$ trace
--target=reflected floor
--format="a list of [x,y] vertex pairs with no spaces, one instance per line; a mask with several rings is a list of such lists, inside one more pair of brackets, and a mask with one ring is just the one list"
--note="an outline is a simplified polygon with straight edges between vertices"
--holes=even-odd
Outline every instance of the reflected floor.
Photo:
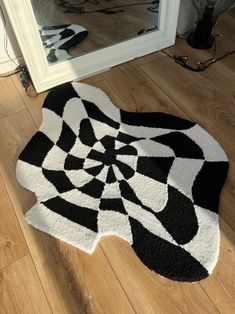
[[156,29],[158,25],[158,21],[159,1],[137,0],[131,0],[127,1],[121,0],[60,0],[53,0],[43,1],[31,0],[38,25],[45,26],[72,24],[78,25],[86,30],[88,34],[76,42],[77,43],[68,49],[69,54],[61,54],[58,61],[78,56],[137,36]]

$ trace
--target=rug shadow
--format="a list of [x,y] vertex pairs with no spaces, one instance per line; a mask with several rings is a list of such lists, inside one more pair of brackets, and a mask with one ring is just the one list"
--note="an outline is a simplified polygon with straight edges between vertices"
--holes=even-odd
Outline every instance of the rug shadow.
[[219,216],[219,219],[220,231],[225,237],[228,241],[230,245],[231,243],[232,249],[235,249],[235,241],[234,232],[232,228],[222,216]]
[[[31,227],[39,249],[40,259],[45,259],[45,272],[51,277],[48,283],[46,278],[44,282],[42,282],[46,295],[52,295],[51,299],[49,299],[49,303],[53,310],[53,311],[58,310],[58,297],[64,310],[68,313],[85,313],[83,314],[91,313],[89,304],[89,300],[84,290],[85,287],[82,284],[83,280],[79,279],[84,275],[80,273],[83,271],[82,266],[80,266],[81,257],[78,250],[74,247],[59,240],[48,234]],[[55,292],[55,299],[53,296]]]

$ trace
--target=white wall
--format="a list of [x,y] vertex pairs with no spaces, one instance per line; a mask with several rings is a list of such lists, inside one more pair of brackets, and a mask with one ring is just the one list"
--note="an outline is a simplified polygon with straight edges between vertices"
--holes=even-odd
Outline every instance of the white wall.
[[[8,51],[11,57],[17,64],[22,65],[24,64],[20,49],[17,43],[17,41],[15,37],[5,10],[3,6],[2,0],[0,0],[0,6],[2,7],[6,21],[7,25],[7,30],[6,28],[8,40]],[[4,41],[5,29],[3,21],[1,14],[0,15],[0,74],[1,74],[12,71],[16,68],[16,65],[10,60],[5,51],[4,46]]]
[[[178,34],[182,34],[192,29],[196,26],[195,22],[199,19],[200,19],[203,13],[205,5],[206,5],[207,1],[205,0],[196,1],[196,4],[198,1],[198,8],[202,10],[197,11],[196,7],[194,5],[192,0],[181,0],[179,14],[178,25],[177,30]],[[219,15],[220,13],[229,8],[233,5],[234,7],[235,5],[235,0],[217,0],[214,13],[215,16]]]

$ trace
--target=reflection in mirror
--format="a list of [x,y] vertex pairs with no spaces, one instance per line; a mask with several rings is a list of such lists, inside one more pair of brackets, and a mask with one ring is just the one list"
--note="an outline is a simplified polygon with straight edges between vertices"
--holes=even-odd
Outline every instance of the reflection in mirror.
[[49,64],[51,64],[84,54],[99,49],[154,31],[158,28],[159,0],[152,1],[146,0],[68,0],[31,0],[42,41]]

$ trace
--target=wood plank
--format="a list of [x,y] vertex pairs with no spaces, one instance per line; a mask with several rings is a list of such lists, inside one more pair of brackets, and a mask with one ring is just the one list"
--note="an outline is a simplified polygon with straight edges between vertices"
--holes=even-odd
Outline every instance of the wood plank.
[[[234,87],[232,83],[235,78],[235,54],[234,54],[220,61],[215,63],[205,70],[197,73],[195,72],[191,72],[192,76],[198,78],[204,82],[206,87],[211,91],[215,92],[215,95],[223,93],[224,88],[228,91],[230,96],[234,94]],[[214,53],[214,48],[206,50],[201,50],[193,49],[189,46],[185,40],[177,39],[176,41],[176,45],[165,50],[171,55],[182,56],[188,56],[188,63],[193,65],[196,67],[198,66],[198,62],[204,62],[212,58]],[[216,42],[216,57],[214,58],[220,57],[234,48],[234,44],[232,45],[230,44],[231,40],[223,36],[221,37],[217,37]],[[191,73],[179,65],[174,63],[174,59],[170,62],[176,65],[179,69],[179,67],[189,74]],[[231,64],[229,65],[222,62],[229,59],[231,60]],[[219,79],[221,84],[219,87],[219,89],[217,85]],[[168,59],[167,55],[163,55]],[[235,33],[235,26],[234,31]]]
[[25,95],[22,97],[26,106],[32,117],[38,129],[40,127],[42,119],[42,106],[45,99],[48,93],[49,92],[43,92],[45,93],[41,93],[36,97],[30,97],[26,95]]
[[[1,120],[0,129],[0,158],[3,165],[2,174],[23,232],[42,284],[53,312],[58,313],[133,313],[133,309],[129,302],[112,269],[100,247],[98,246],[94,254],[88,255],[73,247],[65,244],[54,238],[29,226],[22,215],[35,204],[35,198],[33,194],[20,187],[15,178],[15,165],[17,156],[26,143],[36,130],[36,127],[29,113],[26,110]],[[7,130],[8,137],[4,136]]]
[[46,298],[36,271],[34,266],[30,255],[26,255],[26,256],[0,271],[0,301],[1,299],[0,312],[2,314],[6,314],[10,313],[19,314],[30,314],[34,313],[43,314],[51,313],[51,311]]
[[229,173],[222,191],[220,201],[220,206],[219,213],[230,227],[231,228],[235,231],[235,217],[234,213],[235,195],[235,163],[230,157],[229,160],[229,164],[230,162],[229,169]]
[[114,68],[111,71],[104,73],[104,77],[110,85],[110,86],[122,100],[125,103],[127,110],[143,112],[144,111],[156,111],[169,113],[177,115],[183,117],[184,115],[183,111],[180,111],[174,103],[161,89],[157,87],[155,83],[150,80],[147,75],[136,66],[127,63]]
[[103,73],[102,71],[101,73],[94,76],[92,76],[86,79],[82,80],[83,83],[89,84],[91,85],[101,81],[104,80]]
[[0,200],[1,198],[0,205],[0,269],[1,269],[16,261],[24,256],[28,253],[28,248],[16,217],[11,203],[3,181],[0,174]]
[[[234,43],[235,39],[235,25],[234,21],[235,17],[235,10],[233,7],[233,9],[226,12],[226,14],[222,14],[219,18],[216,27],[216,31],[222,35],[220,38],[221,44],[219,47],[219,51],[220,55],[222,55],[226,53],[235,49]],[[220,62],[227,66],[234,69],[234,55],[227,57]]]
[[229,39],[234,40],[235,34],[234,35],[235,25],[234,21],[235,15],[235,10],[233,7],[233,9],[229,11],[224,14],[220,15],[218,19],[217,20],[216,29],[222,30],[222,35],[226,36],[226,38],[231,38]]
[[25,109],[25,105],[21,98],[20,98],[18,93],[16,91],[12,93],[13,88],[14,90],[14,85],[10,77],[6,77],[8,78],[0,78],[0,119],[14,113],[22,110]]
[[[217,56],[222,56],[229,52],[230,52],[234,51],[235,47],[234,43],[235,39],[231,40],[232,39],[222,37],[221,39],[221,43],[223,39],[223,45],[221,45],[221,48]],[[230,55],[221,60],[220,62],[228,68],[232,69],[233,68],[234,70],[234,62],[235,64],[234,57],[234,53]],[[235,30],[234,31],[235,33]]]
[[105,92],[109,97],[112,101],[114,105],[123,110],[125,110],[129,111],[129,109],[123,101],[111,88],[109,84],[106,80],[105,80],[98,82],[94,84],[93,85]]
[[227,225],[223,219],[220,219],[221,237],[221,246],[219,260],[214,272],[211,276],[201,282],[200,284],[220,312],[221,313],[235,313],[235,275],[234,271],[235,267],[235,234],[233,230]]
[[198,283],[185,283],[175,282],[158,275],[146,268],[136,255],[128,243],[116,237],[109,238],[107,237],[103,237],[100,243],[103,249],[122,285],[136,312],[140,314],[145,313],[151,314],[160,313],[217,313],[217,310]]
[[21,97],[25,105],[25,106],[29,111],[32,117],[38,128],[39,128],[41,123],[42,117],[42,110],[41,108],[48,92],[45,92],[41,93],[34,97],[31,97],[26,94],[24,89],[21,84],[19,74],[16,74],[11,77],[15,89],[17,90]]
[[154,52],[154,53],[149,54],[145,56],[137,58],[136,59],[129,62],[129,64],[136,63],[134,64],[140,66],[153,61],[158,60],[163,57],[164,57],[164,55],[158,52]]

